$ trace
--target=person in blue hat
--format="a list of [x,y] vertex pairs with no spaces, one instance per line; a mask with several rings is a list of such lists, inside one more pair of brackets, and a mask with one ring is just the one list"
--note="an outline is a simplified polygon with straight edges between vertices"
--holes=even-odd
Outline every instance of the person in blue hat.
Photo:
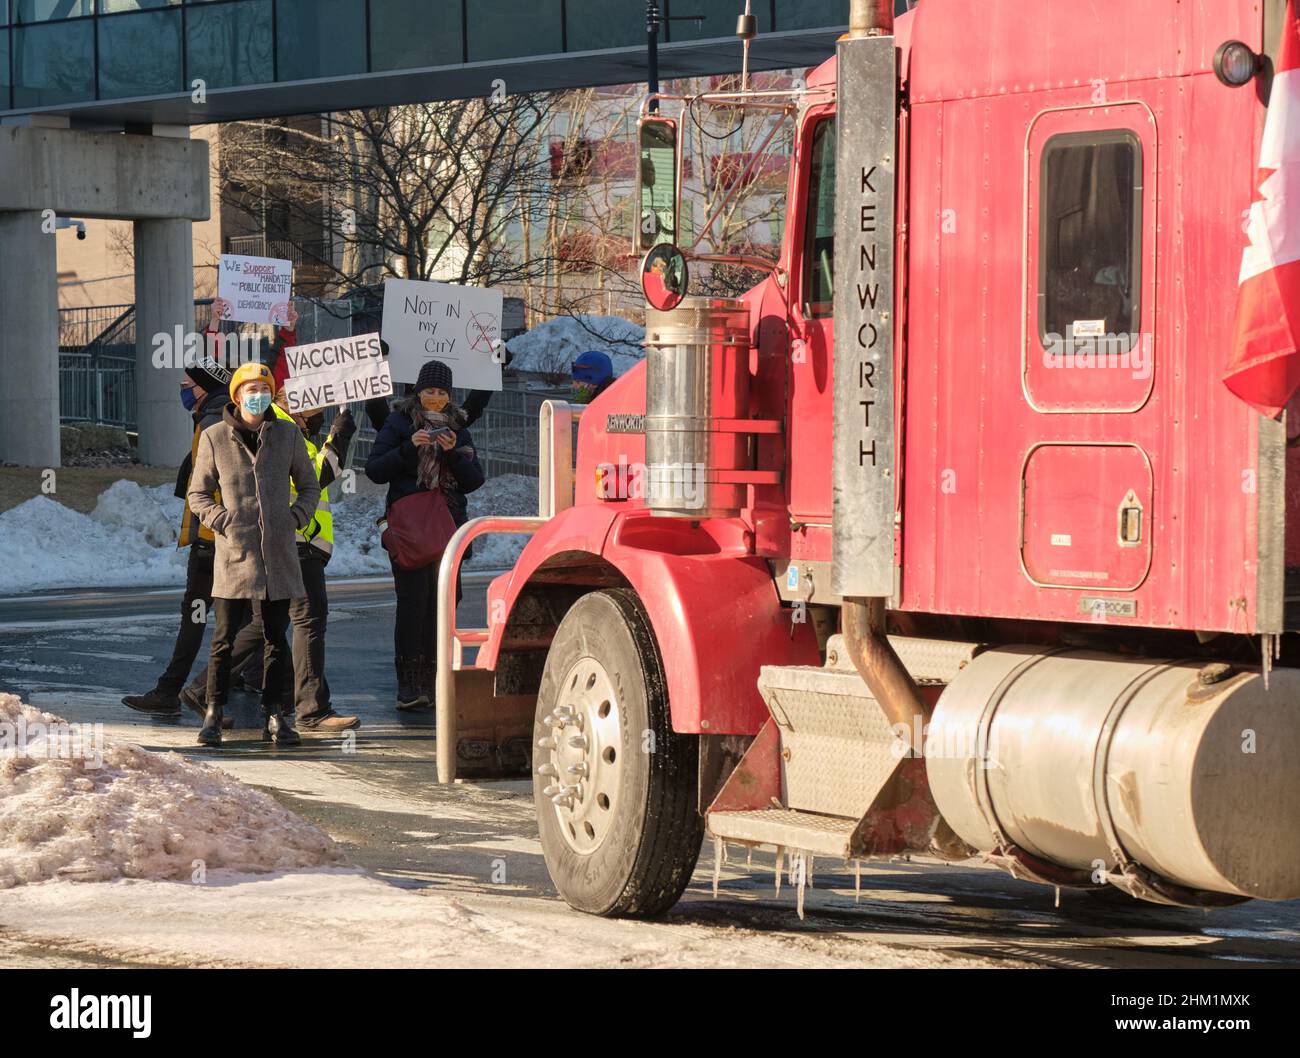
[[573,361],[571,385],[572,403],[588,404],[602,393],[614,380],[614,373],[611,359],[606,353],[598,351],[589,351],[581,354]]

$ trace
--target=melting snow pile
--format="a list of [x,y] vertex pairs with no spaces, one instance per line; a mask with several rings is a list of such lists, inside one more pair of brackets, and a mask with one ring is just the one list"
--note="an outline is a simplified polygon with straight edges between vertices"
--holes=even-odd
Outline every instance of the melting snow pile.
[[[179,507],[174,515],[163,505],[161,493],[177,505],[168,485],[145,490],[131,481],[119,481],[103,493],[92,516],[83,515],[42,494],[0,514],[0,595],[48,588],[178,584],[184,582],[186,553],[174,547],[176,527],[179,523]],[[167,540],[171,541],[158,546],[151,540]]]
[[[0,514],[0,595],[52,589],[183,585],[188,551],[175,546],[183,505],[167,484],[146,488],[122,479],[103,491],[91,516],[81,514],[42,494]],[[389,574],[389,561],[380,544],[376,519],[383,514],[383,497],[372,493],[334,497],[335,550],[327,571],[331,577]],[[533,515],[537,509],[537,479],[519,474],[492,478],[469,498],[470,515]],[[524,537],[492,537],[475,545],[469,568],[500,568],[511,565],[521,549]]]
[[563,374],[569,372],[574,357],[586,351],[603,351],[610,355],[616,375],[620,375],[643,359],[644,328],[620,317],[581,315],[576,317],[564,316],[547,321],[508,341],[507,346],[513,356],[511,368],[521,371]]
[[[141,533],[147,543],[155,548],[173,545],[177,542],[177,529],[183,508],[183,502],[176,498],[166,485],[147,490],[136,483],[126,479],[115,482],[98,497],[97,504],[89,517],[105,526],[133,530]],[[163,508],[163,490],[174,511],[174,517],[169,517],[173,512]]]
[[340,863],[342,856],[328,836],[263,793],[210,766],[191,762],[178,754],[149,752],[133,745],[107,740],[89,725],[73,725],[22,703],[16,696],[0,693],[0,889],[55,879],[105,881],[120,878],[191,880],[200,860],[204,871],[222,868],[242,872],[270,872]]
[[[481,488],[467,497],[470,518],[489,515],[498,516],[536,516],[538,512],[538,480],[533,477],[515,473],[489,478]],[[492,535],[479,538],[473,545],[473,555],[467,565],[471,569],[503,569],[513,566],[528,539],[526,535]]]

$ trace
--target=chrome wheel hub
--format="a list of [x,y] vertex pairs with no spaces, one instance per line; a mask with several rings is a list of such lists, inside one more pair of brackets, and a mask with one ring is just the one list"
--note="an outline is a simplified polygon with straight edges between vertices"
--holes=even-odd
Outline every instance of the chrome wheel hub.
[[542,793],[550,800],[566,843],[577,853],[590,854],[600,847],[611,827],[619,785],[622,752],[621,723],[614,685],[600,661],[586,656],[575,662],[563,678],[557,706],[539,722],[545,730],[537,745],[538,774],[548,782]]

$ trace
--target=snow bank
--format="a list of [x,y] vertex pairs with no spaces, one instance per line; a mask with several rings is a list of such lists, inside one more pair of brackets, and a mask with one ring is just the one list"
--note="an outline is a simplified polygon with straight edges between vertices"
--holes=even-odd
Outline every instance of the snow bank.
[[[501,516],[536,516],[538,512],[538,480],[533,477],[515,473],[489,478],[481,488],[467,497],[470,518],[490,515]],[[473,544],[473,554],[466,566],[470,569],[505,569],[513,566],[528,539],[527,535],[494,535],[482,537]]]
[[343,857],[330,838],[265,795],[213,767],[187,760],[178,754],[149,752],[139,747],[91,735],[87,725],[76,725],[84,739],[68,743],[33,725],[66,725],[60,718],[23,704],[16,696],[0,693],[0,889],[49,880],[106,881],[120,878],[191,880],[198,869],[264,872],[338,864]]
[[[172,546],[157,547],[149,542],[147,532],[134,525],[109,524],[74,511],[42,494],[0,514],[0,595],[54,588],[180,584],[184,582],[186,554]],[[143,503],[120,504],[117,499],[105,506],[102,495],[99,507],[125,519],[140,513]]]
[[[70,509],[46,496],[38,496],[0,514],[0,595],[64,588],[99,588],[145,586],[176,586],[184,583],[188,551],[174,546],[184,503],[172,495],[171,484],[145,488],[123,479],[102,492],[90,517]],[[376,520],[383,512],[383,497],[374,493],[334,497],[335,551],[327,570],[331,578],[390,573],[390,564],[380,544]],[[494,477],[469,498],[470,515],[532,515],[537,511],[537,486],[535,478],[521,475]],[[495,537],[477,544],[467,568],[501,568],[511,565],[523,546],[523,537]]]
[[644,328],[620,317],[581,315],[575,317],[563,316],[547,321],[508,341],[507,346],[513,356],[511,368],[521,371],[556,373],[567,373],[575,357],[585,351],[603,351],[610,355],[617,377],[643,359]]
[[105,526],[137,531],[152,548],[176,544],[180,509],[174,521],[169,519],[159,501],[158,493],[163,490],[183,511],[183,504],[172,496],[172,489],[165,485],[146,490],[135,482],[123,479],[115,482],[100,495],[90,517]]
[[360,493],[336,497],[331,493],[331,508],[334,520],[335,548],[326,572],[329,577],[362,576],[391,573],[388,557],[379,542],[380,530],[375,522],[384,512],[384,499],[382,495]]

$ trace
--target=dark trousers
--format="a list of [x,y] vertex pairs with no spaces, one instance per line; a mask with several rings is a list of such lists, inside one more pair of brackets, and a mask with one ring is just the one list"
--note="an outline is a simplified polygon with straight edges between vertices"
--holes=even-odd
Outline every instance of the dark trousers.
[[394,638],[395,655],[399,658],[434,658],[436,646],[437,586],[438,562],[413,570],[404,570],[391,563],[396,597],[396,608]]
[[[431,661],[435,660],[438,604],[437,585],[440,560],[415,570],[403,570],[390,561],[396,594],[396,607],[394,644],[396,656],[412,658],[422,656]],[[462,596],[462,586],[458,575],[455,599],[459,602]]]
[[213,604],[212,592],[215,554],[212,544],[197,542],[190,545],[187,566],[186,585],[181,607],[181,621],[177,633],[172,657],[166,669],[157,682],[157,689],[172,695],[178,694],[189,676],[202,644],[208,612]]
[[250,614],[259,622],[261,634],[265,641],[263,651],[265,678],[262,697],[264,707],[279,707],[283,701],[289,650],[287,636],[291,600],[257,600],[216,598],[214,602],[215,625],[209,658],[206,692],[207,706],[224,705],[228,702],[233,650],[238,635],[247,625]]
[[[328,612],[328,600],[325,573],[327,559],[318,549],[300,545],[299,556],[306,595],[289,601],[289,619],[293,627],[292,666],[285,665],[283,686],[279,700],[285,707],[294,702],[298,717],[307,718],[328,715],[332,710],[330,689],[325,674],[325,646]],[[263,658],[264,640],[262,623],[256,612],[251,612],[248,621],[236,634],[231,651],[231,672],[239,672],[250,686],[266,686]],[[208,671],[206,667],[192,682],[193,688],[201,694],[206,694]]]
[[328,714],[332,711],[330,691],[325,675],[325,647],[328,613],[328,598],[325,579],[326,557],[313,547],[300,545],[300,562],[306,596],[292,600],[289,613],[293,628],[293,665],[294,695],[290,700],[295,702],[298,716],[307,719]]

